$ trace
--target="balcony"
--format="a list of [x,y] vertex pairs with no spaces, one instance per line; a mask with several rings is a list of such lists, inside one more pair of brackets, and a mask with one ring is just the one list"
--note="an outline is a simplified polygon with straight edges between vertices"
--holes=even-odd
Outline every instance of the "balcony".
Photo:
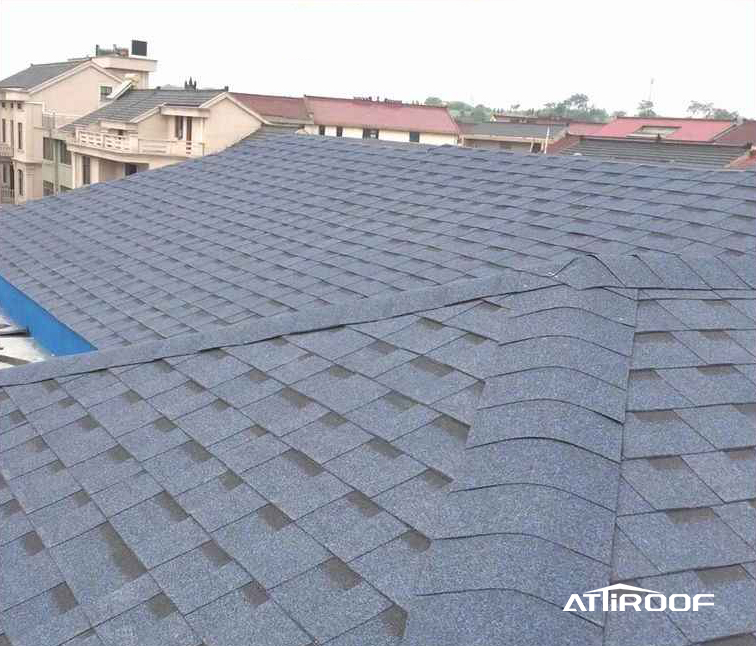
[[130,154],[159,155],[178,157],[201,157],[204,153],[204,143],[191,141],[179,141],[143,139],[134,134],[122,136],[93,131],[81,130],[77,129],[72,144],[101,150],[107,152]]
[[15,190],[7,187],[0,187],[0,204],[15,204]]
[[13,158],[13,148],[12,144],[8,143],[0,143],[0,158]]
[[43,128],[52,130],[60,128],[78,119],[81,115],[64,114],[55,112],[42,112],[42,119],[41,124]]

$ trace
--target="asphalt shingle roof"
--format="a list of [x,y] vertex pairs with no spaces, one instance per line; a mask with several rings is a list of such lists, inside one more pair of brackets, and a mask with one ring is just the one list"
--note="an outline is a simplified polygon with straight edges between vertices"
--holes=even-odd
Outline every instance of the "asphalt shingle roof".
[[[443,286],[352,301],[171,339],[31,364],[0,372],[0,465],[3,517],[0,621],[8,644],[316,644],[405,645],[494,643],[628,646],[653,636],[665,644],[697,644],[756,631],[754,436],[754,271],[750,259],[657,259],[654,275],[640,256],[582,258]],[[564,613],[568,595],[617,582],[673,593],[714,593],[716,604],[691,619],[686,613]],[[677,289],[660,276],[673,275],[697,288]],[[488,360],[475,360],[475,348],[482,348]]]
[[715,143],[696,143],[665,141],[642,141],[619,138],[598,138],[584,137],[559,151],[561,155],[580,155],[638,163],[673,164],[698,167],[723,168],[738,158],[746,154],[747,150],[744,146]]
[[84,127],[102,120],[118,122],[128,122],[140,116],[161,105],[199,106],[225,91],[216,89],[206,90],[165,89],[155,88],[154,89],[130,90],[111,102],[67,125],[64,129],[73,131],[78,127]]
[[[707,172],[555,158],[323,141],[310,136],[251,139],[221,155],[13,209],[2,272],[28,278],[21,288],[50,307],[58,293],[116,330],[129,329],[121,312],[186,310],[178,279],[204,284],[193,303],[223,294],[229,303],[205,302],[194,314],[244,302],[225,282],[264,296],[256,316],[196,325],[200,332],[133,336],[134,344],[0,370],[0,631],[9,646],[74,644],[420,646],[431,644],[606,645],[748,643],[756,630],[755,536],[756,272],[745,223],[752,221],[754,177],[746,172]],[[568,596],[619,582],[674,594],[715,594],[715,605],[696,612],[563,612]],[[632,243],[669,235],[663,252]],[[673,235],[700,225],[698,239]],[[603,255],[599,240],[623,241]],[[585,245],[564,244],[578,229]]]
[[[32,203],[8,212],[0,255],[0,274],[97,348],[169,337],[333,303],[433,286],[587,254],[668,254],[715,255],[727,259],[756,253],[756,182],[752,172],[716,172],[541,155],[526,156],[451,147],[401,146],[292,135],[253,137],[219,154]],[[654,273],[652,258],[637,270]]]
[[67,71],[84,63],[87,59],[78,59],[61,62],[31,65],[27,68],[4,79],[0,80],[0,88],[16,88],[29,89],[37,86],[62,74]]

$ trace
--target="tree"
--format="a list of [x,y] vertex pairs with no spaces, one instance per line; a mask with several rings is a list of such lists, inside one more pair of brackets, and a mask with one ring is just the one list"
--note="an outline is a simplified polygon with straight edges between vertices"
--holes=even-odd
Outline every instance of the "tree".
[[737,119],[739,115],[736,111],[731,111],[721,108],[716,108],[712,102],[705,103],[693,100],[689,105],[687,111],[692,117],[698,117],[712,119],[732,120]]
[[655,117],[657,116],[654,110],[654,103],[649,100],[641,100],[637,107],[637,112],[636,116],[643,117]]
[[605,110],[590,103],[589,97],[585,94],[580,93],[576,93],[559,102],[551,102],[544,104],[543,108],[535,112],[536,116],[572,120],[599,121],[604,121],[608,120],[608,114]]
[[430,96],[432,97],[427,97],[424,103],[425,105],[430,106],[443,106],[444,102],[438,97]]
[[622,110],[618,110],[620,111],[614,111],[611,116],[614,118],[618,118],[627,116],[627,115],[626,111]]

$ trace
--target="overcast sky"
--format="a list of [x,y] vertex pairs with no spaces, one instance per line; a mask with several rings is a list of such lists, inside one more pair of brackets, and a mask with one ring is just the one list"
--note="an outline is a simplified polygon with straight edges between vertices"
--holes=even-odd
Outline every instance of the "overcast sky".
[[132,39],[148,40],[148,55],[159,60],[153,84],[181,83],[191,74],[204,86],[230,86],[232,90],[275,94],[368,95],[418,101],[430,95],[505,108],[516,103],[528,107],[559,100],[577,91],[587,94],[598,107],[633,112],[639,100],[648,98],[650,79],[654,79],[652,95],[658,114],[683,117],[691,99],[708,102],[756,118],[756,0],[545,0],[526,2],[515,0],[328,1],[301,2],[250,0],[0,0],[0,79],[29,65],[93,53],[95,45],[128,45]]

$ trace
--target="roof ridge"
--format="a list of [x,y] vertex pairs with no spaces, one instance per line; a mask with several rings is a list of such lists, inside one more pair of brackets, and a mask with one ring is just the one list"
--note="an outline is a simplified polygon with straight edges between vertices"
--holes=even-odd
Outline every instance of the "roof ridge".
[[[356,300],[258,319],[208,331],[188,333],[175,337],[62,357],[0,370],[0,386],[13,385],[203,351],[220,347],[253,343],[285,335],[392,318],[489,296],[530,291],[559,284],[582,290],[596,287],[641,289],[687,289],[696,290],[756,288],[756,269],[746,261],[727,263],[715,257],[687,256],[688,262],[677,256],[657,256],[653,254],[609,256],[587,254],[564,261],[539,264],[520,270],[506,269],[495,275]],[[675,282],[665,281],[663,276],[673,274]]]
[[[567,598],[565,585],[553,585],[558,581],[579,582],[579,591],[611,583],[612,550],[618,505],[622,438],[632,355],[626,354],[617,366],[620,384],[602,385],[597,377],[581,372],[582,362],[574,356],[585,340],[580,326],[566,333],[564,344],[544,344],[538,353],[511,351],[512,345],[540,340],[545,330],[537,318],[553,304],[548,297],[533,307],[527,294],[513,294],[505,318],[510,320],[523,305],[532,324],[519,326],[499,347],[500,351],[479,398],[465,446],[465,460],[459,476],[440,504],[446,518],[454,519],[434,537],[419,575],[406,640],[407,646],[435,642],[433,636],[464,644],[465,628],[444,619],[451,603],[465,617],[479,612],[481,593],[504,597],[525,597],[534,621],[514,622],[507,628],[507,642],[527,644],[540,643],[544,633],[565,635],[563,643],[595,643],[595,632],[604,630],[603,620],[593,612],[565,615],[561,609]],[[630,322],[613,320],[612,298],[598,298],[594,304],[605,317],[597,326],[606,334],[617,329],[636,330],[637,297],[625,309],[632,314]],[[582,307],[575,286],[562,298]],[[556,383],[546,377],[559,371],[572,374]],[[505,564],[483,565],[489,554]],[[581,517],[580,525],[556,519]],[[526,577],[519,572],[522,562],[528,563]],[[632,345],[633,333],[626,333],[626,342]],[[588,425],[594,432],[584,433]]]
[[255,320],[209,331],[187,333],[176,337],[73,355],[63,356],[0,371],[0,386],[14,385],[67,375],[90,372],[113,367],[229,346],[253,343],[290,334],[320,330],[347,325],[387,319],[485,297],[516,291],[527,291],[555,284],[555,282],[530,272],[511,269],[493,277],[477,278],[433,287],[410,290],[396,294],[378,296],[326,306],[317,307]]

